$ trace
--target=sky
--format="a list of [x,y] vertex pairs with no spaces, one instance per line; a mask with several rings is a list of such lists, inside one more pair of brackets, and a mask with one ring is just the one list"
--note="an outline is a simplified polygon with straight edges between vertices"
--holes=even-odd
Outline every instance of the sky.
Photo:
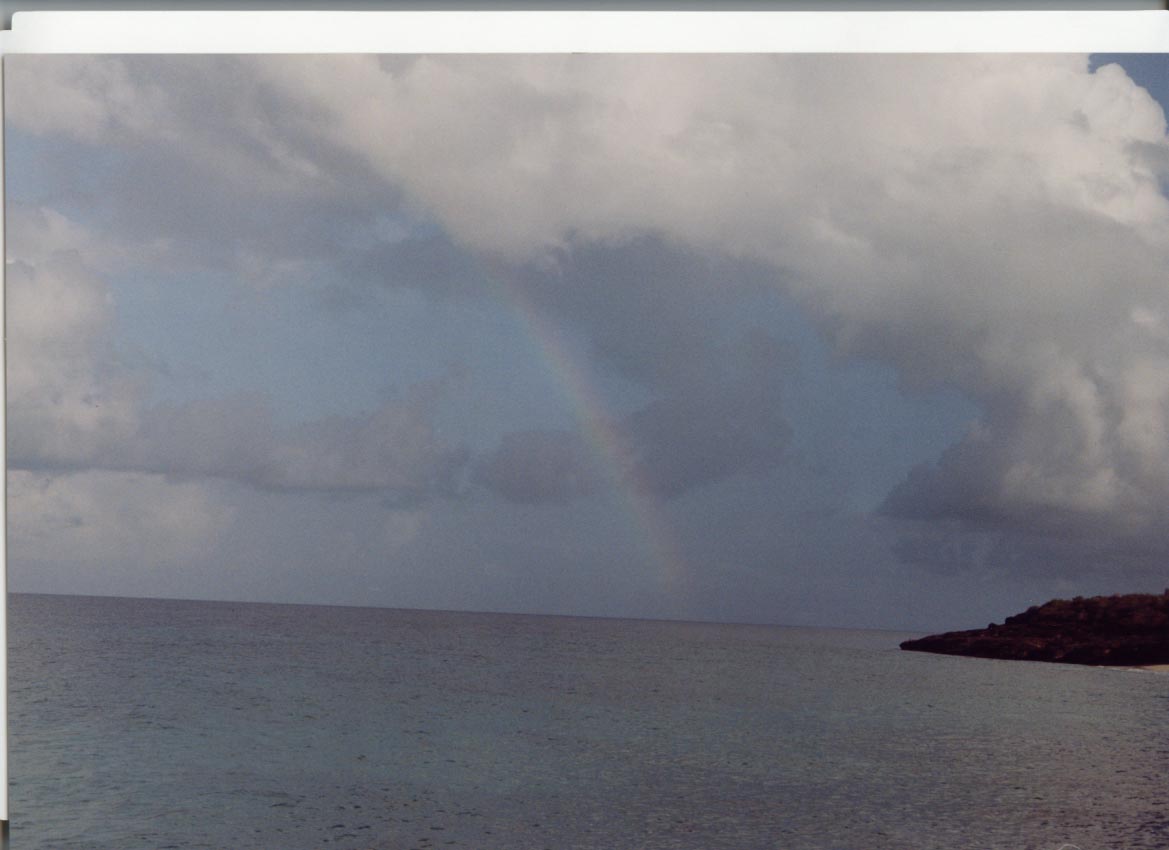
[[1164,590],[1169,549],[1169,146],[1165,118],[1169,63],[1163,56],[1009,55],[575,55],[548,56],[13,56],[6,58],[9,578],[12,591],[143,596],[930,630],[977,627],[1056,596]]

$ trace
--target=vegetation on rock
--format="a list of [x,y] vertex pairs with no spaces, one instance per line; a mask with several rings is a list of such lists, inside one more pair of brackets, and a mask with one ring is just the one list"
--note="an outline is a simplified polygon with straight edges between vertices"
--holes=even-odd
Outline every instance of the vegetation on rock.
[[1163,595],[1135,594],[1054,600],[1007,618],[1002,625],[991,624],[985,629],[950,632],[902,642],[901,648],[907,650],[1000,659],[1031,660],[1096,665],[1127,666],[1169,664],[1169,593],[1168,589]]

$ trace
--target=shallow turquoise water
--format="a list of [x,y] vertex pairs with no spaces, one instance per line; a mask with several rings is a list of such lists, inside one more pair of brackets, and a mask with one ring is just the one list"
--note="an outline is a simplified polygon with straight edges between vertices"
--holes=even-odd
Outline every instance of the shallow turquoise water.
[[1086,850],[1169,847],[1169,675],[968,659],[899,652],[895,633],[345,608],[13,595],[10,599],[11,812],[14,850],[209,848],[479,848],[483,850],[683,848],[859,850],[863,848],[1053,850],[1068,842]]

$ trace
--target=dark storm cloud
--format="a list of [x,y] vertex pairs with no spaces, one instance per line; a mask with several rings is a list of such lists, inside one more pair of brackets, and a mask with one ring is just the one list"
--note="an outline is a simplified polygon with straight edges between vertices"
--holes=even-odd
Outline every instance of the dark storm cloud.
[[[618,463],[617,476],[655,496],[669,499],[731,475],[766,472],[780,462],[792,432],[784,414],[780,386],[796,365],[795,349],[760,328],[743,329],[744,301],[759,293],[772,276],[752,264],[704,256],[646,235],[620,244],[575,244],[543,262],[512,266],[495,261],[490,267],[541,315],[546,334],[583,334],[595,356],[589,368],[634,382],[653,397],[640,408],[621,416],[599,411],[618,447],[590,447],[580,434],[563,431],[528,431],[507,435],[476,471],[477,481],[505,498],[518,502],[563,501],[592,492],[604,478],[597,465]],[[599,458],[597,452],[615,452],[617,457]]]
[[774,403],[754,387],[740,385],[722,389],[719,393],[657,401],[629,416],[622,424],[636,450],[633,478],[637,484],[660,496],[674,497],[695,488],[730,475],[763,472],[775,466],[781,459],[789,438],[790,428]]
[[1154,588],[1163,580],[1165,559],[1169,556],[1169,533],[1122,534],[1113,529],[1071,528],[1058,532],[1042,533],[1022,525],[1005,529],[1000,525],[975,526],[966,521],[945,521],[898,523],[891,526],[895,534],[890,550],[900,562],[928,573],[945,575],[965,573],[1000,579],[1019,573],[1050,579],[1061,577],[1075,579],[1120,575]]
[[598,485],[597,474],[584,441],[578,434],[554,430],[530,430],[505,434],[496,449],[479,463],[475,469],[474,480],[511,502],[523,503],[564,502],[593,492]]
[[733,319],[773,276],[750,263],[711,258],[649,236],[623,243],[576,245],[557,254],[555,261],[502,271],[549,320],[584,331],[600,364],[649,390],[655,397],[648,404],[614,422],[612,427],[629,453],[623,474],[655,495],[671,498],[729,475],[765,471],[778,463],[791,436],[778,388],[795,364],[794,350],[758,328],[742,334],[742,320]]
[[783,412],[780,389],[790,362],[788,349],[760,330],[747,335],[728,352],[717,350],[723,363],[706,364],[724,370],[723,380],[702,379],[685,387],[685,393],[664,397],[629,415],[620,425],[634,451],[634,481],[658,495],[672,497],[730,475],[767,472],[781,462],[792,432]]
[[[623,483],[660,498],[672,498],[733,475],[766,473],[782,462],[792,431],[783,413],[780,389],[790,366],[790,349],[761,330],[754,330],[730,346],[711,347],[699,377],[663,396],[609,424],[604,439],[617,445],[589,448],[580,435],[564,431],[526,431],[505,435],[496,450],[477,468],[476,481],[514,502],[564,501],[593,492],[604,477],[597,464],[616,463]],[[599,452],[613,456],[601,459]]]
[[147,469],[160,469],[174,475],[196,476],[207,475],[251,482],[265,481],[272,473],[272,450],[277,438],[271,407],[262,397],[250,395],[237,395],[228,397],[195,401],[177,405],[160,405],[144,412],[136,439],[124,448],[120,460],[123,465]]
[[516,267],[496,266],[500,274],[508,276],[532,304],[555,320],[584,330],[600,362],[623,376],[651,388],[683,387],[719,368],[714,350],[722,341],[726,318],[733,315],[741,299],[773,281],[774,275],[746,263],[711,257],[655,237],[645,236],[621,243],[577,244],[557,253],[554,259]]
[[448,237],[440,233],[403,234],[399,239],[379,239],[372,230],[362,241],[338,261],[337,269],[343,282],[336,285],[346,292],[380,286],[410,288],[431,296],[482,296],[488,286],[488,270],[472,255],[453,244]]

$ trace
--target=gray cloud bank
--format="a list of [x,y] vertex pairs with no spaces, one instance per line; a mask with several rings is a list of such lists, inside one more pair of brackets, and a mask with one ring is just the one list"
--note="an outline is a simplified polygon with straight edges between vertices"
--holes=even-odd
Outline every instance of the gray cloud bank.
[[[515,503],[566,501],[614,484],[640,487],[657,496],[672,497],[728,475],[766,471],[779,461],[790,430],[782,417],[778,389],[787,352],[759,328],[727,347],[702,328],[702,312],[711,305],[679,298],[673,309],[678,334],[655,330],[631,350],[625,333],[599,339],[597,345],[624,372],[642,376],[648,386],[662,386],[664,394],[611,425],[626,451],[614,482],[580,433],[527,430],[506,434],[491,455],[473,460],[467,448],[444,439],[435,425],[442,406],[457,389],[456,373],[412,388],[402,396],[360,416],[334,416],[288,428],[277,427],[270,404],[258,393],[157,406],[146,402],[151,375],[122,363],[111,342],[113,317],[103,273],[122,266],[124,258],[98,254],[93,236],[81,226],[47,210],[15,206],[12,216],[17,245],[9,269],[10,304],[16,319],[10,347],[15,365],[10,377],[10,462],[14,467],[36,470],[107,470],[224,478],[263,489],[341,492],[380,492],[391,506],[410,508],[436,497],[456,498],[475,482]],[[675,276],[650,273],[680,271],[678,258],[657,246],[641,246],[627,269],[640,270],[655,302],[666,302]],[[594,258],[580,263],[567,282],[593,302],[606,279]],[[581,317],[568,305],[567,320],[604,328],[606,313],[590,302]],[[653,325],[653,306],[628,309],[645,328]],[[532,288],[548,284],[546,277],[526,280]],[[632,302],[645,302],[645,292],[633,292]],[[671,357],[681,335],[686,345]],[[644,378],[649,367],[663,373]]]

